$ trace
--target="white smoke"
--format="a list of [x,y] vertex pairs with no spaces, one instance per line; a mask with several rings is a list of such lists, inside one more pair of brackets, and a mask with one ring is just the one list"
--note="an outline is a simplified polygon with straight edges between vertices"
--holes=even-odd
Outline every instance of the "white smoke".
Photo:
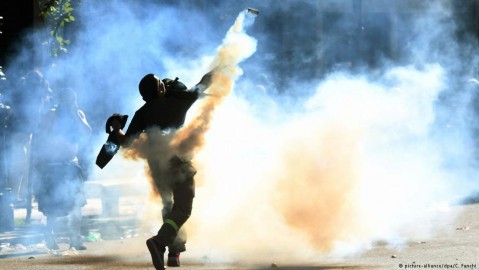
[[[201,187],[198,193],[192,224],[194,253],[221,261],[243,260],[252,262],[277,261],[286,263],[320,260],[328,255],[343,256],[365,251],[377,241],[385,241],[392,245],[401,245],[413,239],[431,237],[441,229],[429,227],[430,220],[455,218],[447,209],[476,190],[471,172],[475,171],[470,128],[463,123],[473,115],[470,107],[453,108],[443,98],[455,92],[455,86],[464,91],[465,83],[454,84],[454,77],[461,68],[451,57],[457,57],[457,45],[451,40],[453,26],[440,27],[449,14],[442,16],[429,18],[429,25],[439,28],[427,35],[418,37],[411,46],[410,56],[423,62],[417,65],[391,66],[374,76],[360,75],[343,70],[325,77],[306,101],[278,112],[274,102],[262,103],[271,105],[254,111],[256,100],[233,96],[218,113],[208,136],[209,140],[199,158]],[[456,97],[458,104],[468,105],[473,92]],[[287,84],[291,93],[304,85]],[[274,122],[263,114],[275,112]],[[451,36],[438,38],[443,29]],[[445,49],[436,43],[453,45]],[[419,44],[427,44],[425,52]]]
[[[267,42],[278,33],[301,54],[309,40],[288,41],[289,33],[299,37],[310,37],[302,22],[310,19],[306,15],[280,28],[274,27],[291,5],[305,5],[314,10],[314,3],[306,1],[282,1],[269,9],[260,9],[260,14],[249,35],[258,39],[258,51],[246,62],[232,91],[215,110],[204,143],[194,160],[198,173],[196,177],[198,186],[191,219],[186,224],[189,232],[188,257],[200,260],[206,256],[213,262],[245,261],[290,263],[320,260],[329,255],[340,256],[366,251],[376,240],[400,245],[417,237],[433,236],[437,229],[425,226],[431,218],[455,218],[447,213],[447,207],[475,191],[472,175],[476,174],[471,124],[477,125],[469,104],[475,93],[463,91],[462,80],[473,72],[461,73],[476,60],[461,58],[460,50],[475,51],[468,46],[456,43],[453,34],[455,26],[447,7],[435,5],[431,13],[423,3],[417,15],[419,24],[409,22],[400,28],[401,19],[391,4],[391,13],[406,40],[398,51],[399,65],[393,65],[390,58],[375,70],[342,70],[298,81],[304,74],[298,67],[317,56],[280,59],[283,77],[266,68],[268,61],[276,61],[274,51],[280,44]],[[142,102],[137,92],[138,81],[145,73],[156,73],[161,77],[178,77],[191,87],[208,68],[214,57],[214,52],[239,11],[226,13],[237,5],[220,4],[224,15],[219,19],[208,18],[213,12],[208,9],[197,10],[156,5],[147,1],[141,7],[119,1],[114,5],[91,5],[88,1],[82,6],[81,17],[86,22],[78,36],[69,56],[57,64],[58,68],[49,74],[53,81],[60,81],[68,76],[79,91],[79,97],[95,116],[96,130],[102,130],[104,121],[113,111],[132,115]],[[147,182],[143,162],[125,161],[118,154],[105,170],[93,169],[92,178],[130,178],[143,193]],[[269,18],[269,29],[259,23],[262,16]],[[192,120],[199,108],[197,103],[188,116]],[[98,150],[107,135],[101,133],[98,137]],[[337,37],[343,37],[347,33],[338,31]],[[261,83],[249,79],[263,77]],[[404,9],[405,3],[393,2]],[[325,47],[326,40],[316,45]],[[313,52],[322,53],[322,47]]]

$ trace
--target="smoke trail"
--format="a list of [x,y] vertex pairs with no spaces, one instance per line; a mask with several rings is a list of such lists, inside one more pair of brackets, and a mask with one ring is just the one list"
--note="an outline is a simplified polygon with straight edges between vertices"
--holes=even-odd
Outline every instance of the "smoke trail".
[[172,146],[180,156],[192,156],[197,150],[201,148],[204,142],[204,134],[208,129],[215,109],[229,94],[233,89],[235,80],[242,74],[241,68],[237,65],[252,55],[256,49],[256,41],[244,32],[245,28],[253,23],[255,16],[247,12],[249,11],[244,11],[239,14],[234,24],[229,30],[222,44],[219,48],[216,56],[211,65],[214,70],[212,84],[207,91],[211,96],[202,100],[201,107],[196,117],[183,128],[179,130],[172,142]]

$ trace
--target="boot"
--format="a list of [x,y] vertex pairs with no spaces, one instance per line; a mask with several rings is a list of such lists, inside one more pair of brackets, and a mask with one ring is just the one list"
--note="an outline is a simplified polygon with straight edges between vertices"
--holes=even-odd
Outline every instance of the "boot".
[[151,255],[153,264],[156,270],[164,270],[164,255],[166,248],[166,247],[159,242],[155,237],[154,237],[147,239],[146,244],[147,246]]
[[180,253],[178,252],[170,252],[168,253],[167,266],[172,267],[179,267],[180,265]]

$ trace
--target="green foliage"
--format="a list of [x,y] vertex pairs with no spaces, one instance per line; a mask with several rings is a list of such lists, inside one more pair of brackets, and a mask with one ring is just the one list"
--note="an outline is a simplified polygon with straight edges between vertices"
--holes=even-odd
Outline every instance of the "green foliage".
[[68,52],[67,46],[72,42],[65,37],[66,31],[66,26],[74,22],[75,21],[73,4],[74,0],[57,0],[43,1],[39,0],[41,11],[41,15],[44,19],[48,27],[51,27],[50,34],[51,36],[49,40],[42,43],[42,44],[49,47],[51,57],[57,57]]

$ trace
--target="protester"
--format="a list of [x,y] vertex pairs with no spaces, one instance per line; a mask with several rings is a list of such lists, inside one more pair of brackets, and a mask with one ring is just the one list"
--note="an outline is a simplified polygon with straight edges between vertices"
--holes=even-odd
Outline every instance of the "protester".
[[[162,199],[164,207],[162,213],[163,223],[157,235],[147,240],[146,244],[151,254],[153,263],[156,269],[164,269],[164,254],[168,246],[168,266],[180,266],[179,254],[186,250],[185,246],[186,240],[184,231],[180,231],[183,225],[191,215],[193,200],[195,193],[194,175],[196,171],[188,158],[175,155],[167,158],[165,163],[165,156],[169,154],[169,150],[165,149],[165,153],[148,158],[148,163],[158,191]],[[184,124],[187,111],[211,82],[211,73],[207,73],[202,79],[192,90],[186,90],[186,86],[176,80],[162,80],[153,74],[148,74],[142,78],[139,84],[139,92],[146,103],[136,111],[126,132],[121,131],[121,121],[113,121],[111,125],[117,141],[120,145],[127,147],[145,131],[148,136],[149,144],[155,144],[155,139],[159,136],[173,137],[176,130]]]
[[9,147],[9,185],[12,190],[15,197],[15,207],[25,207],[27,211],[26,223],[30,223],[30,219],[32,204],[32,185],[30,161],[31,143],[32,138],[37,131],[40,120],[48,109],[51,107],[51,99],[52,91],[42,72],[38,69],[34,69],[22,76],[14,86],[5,93],[10,104],[12,113],[9,128],[11,143]]
[[67,88],[59,91],[58,95],[58,105],[49,111],[40,122],[40,127],[33,140],[33,146],[32,159],[38,176],[34,185],[35,197],[38,203],[38,209],[47,217],[47,223],[45,227],[44,238],[48,249],[58,250],[59,248],[55,240],[55,231],[59,217],[67,216],[70,241],[70,247],[79,250],[87,249],[83,244],[81,233],[81,226],[82,220],[81,209],[87,202],[83,191],[84,187],[83,169],[79,166],[78,155],[82,151],[82,147],[91,134],[91,129],[83,112],[77,105],[77,97],[74,90]]

